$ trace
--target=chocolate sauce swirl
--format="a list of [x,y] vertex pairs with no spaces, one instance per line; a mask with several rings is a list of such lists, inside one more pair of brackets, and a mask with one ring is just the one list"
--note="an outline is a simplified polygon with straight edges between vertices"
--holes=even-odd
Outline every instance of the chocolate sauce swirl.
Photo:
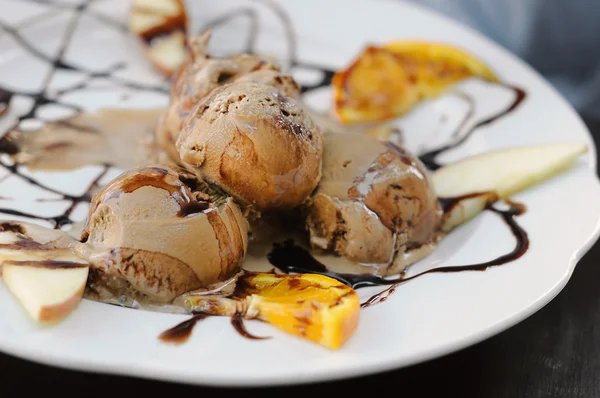
[[165,342],[180,344],[188,340],[196,323],[211,315],[203,313],[198,313],[193,315],[190,319],[186,320],[167,330],[159,335],[159,339]]
[[[489,205],[486,209],[499,215],[510,229],[516,240],[515,246],[510,252],[485,262],[465,265],[437,267],[409,277],[400,276],[399,278],[388,279],[368,274],[350,274],[338,273],[328,270],[326,266],[314,258],[309,251],[289,240],[282,243],[275,243],[267,258],[271,264],[286,273],[314,273],[331,277],[355,289],[374,286],[392,285],[392,287],[385,290],[372,297],[364,303],[362,307],[371,305],[392,292],[399,285],[427,274],[438,273],[455,273],[467,271],[484,271],[491,267],[505,264],[513,261],[525,254],[529,246],[529,239],[527,233],[517,222],[514,218],[526,212],[523,204],[507,201],[509,208],[505,211]],[[446,207],[451,203],[459,202],[453,199],[445,199]]]
[[[165,331],[159,335],[159,339],[165,342],[179,344],[186,342],[190,337],[194,327],[199,321],[203,320],[212,315],[210,314],[200,312],[194,314],[191,318],[184,321]],[[236,314],[231,317],[231,324],[236,332],[243,337],[252,340],[261,340],[268,339],[271,337],[266,337],[256,336],[250,333],[246,328],[244,322],[243,314]]]
[[235,330],[242,336],[248,339],[255,340],[261,340],[268,339],[271,337],[264,337],[256,336],[248,332],[246,328],[244,323],[244,319],[242,314],[235,314],[231,319],[231,323]]
[[[514,100],[504,109],[498,113],[479,122],[474,125],[460,138],[453,142],[427,152],[419,156],[420,160],[431,170],[438,170],[442,165],[437,162],[436,159],[442,153],[455,148],[467,141],[473,133],[482,127],[489,125],[502,118],[508,115],[518,108],[520,104],[524,101],[527,95],[526,91],[520,88],[508,85],[497,83],[515,92]],[[464,124],[464,120],[459,127],[460,130]],[[458,130],[454,135],[459,132]]]

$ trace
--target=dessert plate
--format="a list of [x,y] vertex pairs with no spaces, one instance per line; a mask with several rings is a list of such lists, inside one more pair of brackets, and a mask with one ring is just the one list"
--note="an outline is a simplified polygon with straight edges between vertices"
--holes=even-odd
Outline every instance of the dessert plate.
[[[506,84],[524,89],[527,97],[510,113],[474,130],[464,143],[437,159],[446,163],[483,151],[532,144],[570,142],[589,144],[590,150],[571,170],[513,197],[529,209],[517,220],[528,233],[531,248],[519,259],[483,272],[438,273],[426,275],[402,285],[384,301],[362,310],[358,330],[345,346],[335,352],[287,334],[261,322],[249,321],[246,326],[253,334],[273,337],[267,340],[247,340],[235,332],[227,318],[212,317],[197,325],[188,343],[177,346],[160,342],[156,336],[188,316],[129,309],[83,300],[79,308],[61,324],[46,329],[35,326],[0,281],[0,351],[50,365],[74,369],[190,383],[228,386],[293,384],[363,375],[417,363],[472,345],[503,330],[531,315],[555,297],[568,281],[578,260],[593,245],[600,231],[600,185],[596,176],[596,156],[591,136],[573,108],[531,68],[499,46],[472,31],[425,9],[393,1],[328,1],[306,0],[301,2],[237,1],[217,2],[207,0],[188,2],[194,33],[212,27],[211,49],[216,55],[250,50],[275,56],[305,86],[304,101],[316,110],[326,112],[332,101],[328,84],[332,71],[345,67],[367,44],[403,39],[440,41],[462,47],[489,65]],[[0,20],[0,86],[15,93],[9,110],[0,120],[3,133],[21,119],[21,129],[35,129],[45,122],[65,118],[81,111],[108,108],[153,108],[167,105],[168,83],[155,72],[144,57],[137,41],[127,32],[128,2],[119,0],[37,2],[26,0],[1,0],[3,14]],[[102,167],[89,165],[70,171],[33,171],[12,167],[8,159],[2,156],[0,199],[2,217],[70,229],[86,218],[87,204],[81,197],[92,184],[102,185],[121,171],[112,167],[99,179]],[[423,103],[397,122],[409,149],[419,153],[469,131],[473,126],[506,108],[515,98],[514,88],[471,80],[456,85],[447,95]],[[498,216],[488,211],[451,233],[434,254],[410,268],[408,276],[433,266],[469,264],[489,260],[514,248],[514,238]],[[369,288],[358,291],[363,300],[383,289]]]

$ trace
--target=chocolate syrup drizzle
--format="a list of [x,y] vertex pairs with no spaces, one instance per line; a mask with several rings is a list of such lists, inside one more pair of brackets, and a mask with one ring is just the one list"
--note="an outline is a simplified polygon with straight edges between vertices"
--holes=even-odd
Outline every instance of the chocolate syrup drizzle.
[[235,330],[242,336],[248,339],[255,340],[261,340],[268,339],[271,337],[266,337],[256,336],[248,332],[245,326],[244,322],[244,318],[242,314],[235,314],[231,319],[231,323]]
[[[499,215],[509,227],[516,240],[515,246],[510,252],[485,262],[465,265],[436,267],[409,277],[402,275],[398,278],[388,279],[368,274],[350,274],[338,273],[328,270],[326,266],[314,258],[309,251],[297,245],[291,240],[274,244],[272,251],[266,257],[271,264],[286,273],[314,273],[331,277],[355,289],[376,286],[392,285],[387,289],[374,295],[361,305],[363,308],[385,300],[399,285],[427,274],[438,273],[454,273],[468,271],[484,271],[491,267],[502,265],[513,261],[521,257],[527,250],[529,246],[529,239],[527,233],[514,219],[525,212],[525,206],[516,202],[506,201],[509,206],[508,210],[501,210],[491,205],[486,209]],[[452,206],[468,197],[450,198],[442,200],[442,207]]]
[[[20,122],[27,119],[35,118],[40,107],[50,104],[72,109],[76,112],[82,111],[77,105],[62,102],[59,98],[63,95],[83,89],[94,79],[105,78],[115,85],[141,91],[157,92],[168,95],[168,88],[164,85],[157,86],[140,84],[112,75],[116,72],[126,67],[125,63],[118,63],[102,71],[92,71],[74,64],[64,59],[65,52],[72,39],[76,27],[83,15],[89,16],[116,29],[124,35],[130,35],[127,26],[110,17],[93,11],[88,7],[93,1],[89,0],[80,4],[71,5],[67,4],[54,4],[50,5],[46,2],[37,0],[25,0],[30,2],[44,5],[49,7],[49,11],[40,14],[23,22],[17,27],[12,26],[0,20],[0,31],[12,37],[16,44],[32,56],[52,66],[44,78],[42,88],[38,91],[32,92],[13,89],[1,89],[0,107],[9,106],[10,100],[16,96],[28,97],[33,99],[33,104],[27,112],[19,116],[13,128],[17,128]],[[82,195],[74,196],[56,190],[47,186],[43,183],[21,172],[18,165],[0,158],[0,167],[4,168],[11,174],[41,189],[59,196],[58,200],[67,200],[73,203],[61,214],[50,217],[44,217],[25,212],[7,208],[0,208],[0,213],[32,219],[50,221],[57,229],[75,222],[71,219],[71,215],[78,203],[89,203],[94,189],[99,188],[99,182],[112,166],[107,164],[103,165],[103,169],[100,173],[90,184]],[[31,27],[32,23],[44,21],[50,12],[57,9],[72,11],[72,16],[69,22],[59,47],[54,56],[48,55],[38,48],[19,33],[19,27]],[[48,94],[48,88],[53,77],[57,70],[75,71],[86,75],[84,81],[67,89],[60,90],[52,94]],[[0,153],[15,154],[19,149],[4,136],[0,141]]]
[[[41,0],[23,0],[31,3],[42,4],[49,7],[49,11],[41,13],[14,27],[0,20],[0,31],[10,36],[24,50],[32,56],[51,65],[40,90],[31,92],[14,89],[0,91],[0,110],[14,95],[32,98],[33,104],[27,113],[18,116],[14,129],[23,120],[35,118],[40,107],[50,104],[82,112],[78,106],[60,100],[61,96],[84,88],[95,79],[103,78],[120,87],[168,95],[168,85],[166,81],[159,85],[145,85],[115,76],[115,72],[125,68],[126,64],[118,63],[100,71],[92,71],[69,62],[64,58],[64,54],[73,36],[76,26],[84,14],[126,35],[130,34],[127,26],[107,15],[94,12],[89,6],[94,0],[89,0],[80,4],[51,4]],[[503,217],[518,241],[513,251],[488,262],[454,267],[439,267],[408,278],[385,279],[369,275],[358,275],[337,274],[329,271],[306,251],[290,242],[276,245],[268,256],[269,261],[278,268],[287,272],[311,272],[331,276],[355,288],[388,285],[387,289],[367,301],[363,306],[367,306],[384,300],[398,285],[428,273],[455,272],[474,270],[482,271],[490,267],[506,263],[520,257],[527,249],[529,241],[526,233],[513,218],[522,213],[523,209],[513,203],[507,211],[491,207],[487,209]],[[99,182],[112,166],[104,163],[103,169],[90,184],[82,195],[76,196],[60,192],[21,172],[20,166],[0,157],[0,165],[13,175],[41,189],[59,196],[59,200],[68,200],[73,203],[61,214],[49,218],[7,208],[0,208],[0,213],[33,219],[51,221],[56,229],[72,223],[71,215],[78,203],[89,203],[95,189],[99,188]],[[57,9],[71,11],[72,16],[61,44],[55,56],[51,57],[21,35],[20,28],[45,20],[50,13]],[[321,78],[317,83],[302,86],[302,94],[330,86],[335,70],[298,60],[296,53],[297,45],[296,34],[289,16],[280,6],[268,0],[258,1],[269,8],[281,21],[288,44],[290,68],[303,68],[320,72]],[[515,92],[515,99],[512,104],[500,113],[477,123],[454,142],[421,155],[422,162],[432,170],[441,167],[436,161],[437,156],[462,144],[479,128],[490,124],[514,111],[526,97],[525,91],[517,87],[505,86]],[[246,17],[251,21],[246,44],[246,50],[251,53],[255,52],[260,19],[255,8],[248,7],[223,14],[207,23],[204,27],[214,29],[239,17]],[[48,88],[56,70],[76,71],[85,74],[85,81],[49,95]],[[210,315],[201,313],[161,334],[161,341],[182,342],[188,338],[195,324]],[[232,324],[240,334],[248,338],[261,339],[248,333],[243,325],[241,316],[233,316]],[[18,148],[4,137],[0,142],[0,153],[11,154],[18,152]],[[455,135],[456,137],[473,113],[472,106]],[[204,204],[184,211],[202,211]],[[446,207],[451,199],[442,199],[442,205],[446,200]]]
[[[427,168],[431,170],[435,170],[443,166],[437,162],[436,158],[442,153],[455,148],[467,141],[474,132],[480,128],[489,125],[513,112],[526,98],[526,93],[522,88],[499,83],[495,83],[513,91],[515,94],[514,100],[502,111],[475,124],[459,138],[453,142],[427,152],[419,156],[420,160],[424,163]],[[453,135],[458,135],[467,120],[466,118]]]
[[[188,340],[195,325],[200,321],[212,315],[205,313],[199,312],[194,314],[191,318],[182,322],[160,334],[159,339],[165,342],[180,344]],[[231,317],[231,324],[236,332],[241,336],[251,340],[261,340],[268,339],[271,337],[266,337],[256,336],[250,333],[246,328],[244,322],[244,318],[242,314],[236,314]]]
[[[46,75],[41,89],[35,92],[21,91],[13,89],[9,91],[14,94],[32,98],[34,103],[28,112],[18,117],[19,121],[35,117],[37,111],[41,106],[51,104],[71,109],[77,112],[82,111],[78,106],[60,101],[57,97],[85,88],[93,79],[104,78],[121,87],[162,93],[167,94],[169,89],[163,85],[157,86],[140,84],[115,76],[114,73],[125,68],[126,63],[118,63],[109,67],[102,71],[92,71],[72,63],[64,59],[64,54],[72,39],[76,27],[83,15],[90,16],[103,23],[109,24],[125,35],[130,35],[127,27],[116,20],[104,15],[90,11],[89,6],[94,0],[88,0],[80,4],[70,5],[65,4],[59,5],[54,4],[50,5],[46,2],[31,0],[25,0],[34,3],[43,4],[51,8],[57,7],[63,9],[72,11],[73,15],[69,22],[59,48],[54,56],[49,56],[21,35],[18,28],[13,27],[4,22],[0,21],[0,31],[8,35],[24,50],[30,55],[51,65],[51,69]],[[84,82],[50,95],[48,92],[48,88],[54,74],[59,70],[74,71],[85,74]],[[44,21],[47,13],[43,13],[23,26],[30,27],[32,23]]]
[[255,8],[247,7],[243,7],[232,11],[217,17],[200,26],[196,33],[199,35],[210,29],[210,30],[214,30],[229,23],[237,18],[247,18],[250,23],[250,26],[247,35],[244,52],[255,54],[255,45],[259,28],[259,15]]
[[188,340],[196,323],[210,316],[209,314],[201,313],[196,313],[189,319],[180,323],[173,327],[167,330],[159,335],[159,339],[165,342],[168,342],[178,344],[182,343]]

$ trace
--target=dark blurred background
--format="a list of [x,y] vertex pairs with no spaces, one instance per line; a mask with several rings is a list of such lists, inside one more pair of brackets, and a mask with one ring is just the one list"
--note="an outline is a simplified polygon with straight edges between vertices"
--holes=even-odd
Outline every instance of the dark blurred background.
[[420,4],[437,11],[480,32],[522,58],[548,79],[569,101],[585,119],[600,120],[600,0],[408,0],[408,2]]

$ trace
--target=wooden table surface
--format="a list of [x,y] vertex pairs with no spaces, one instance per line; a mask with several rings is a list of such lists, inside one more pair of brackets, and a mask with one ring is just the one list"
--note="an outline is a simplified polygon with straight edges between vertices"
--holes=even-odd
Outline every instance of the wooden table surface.
[[[510,329],[479,344],[442,358],[411,367],[370,376],[328,383],[278,388],[262,388],[237,390],[241,394],[253,396],[287,396],[291,394],[307,396],[318,393],[339,397],[365,388],[375,393],[396,390],[399,397],[414,393],[420,396],[457,397],[583,397],[587,398],[600,397],[600,244],[596,244],[580,262],[565,289],[547,306],[526,320]],[[32,363],[0,353],[0,381],[2,396],[11,397],[7,392],[27,393],[28,389],[37,391],[40,387],[47,391],[63,391],[81,396],[90,392],[109,396],[117,391],[129,391],[134,388],[138,395],[157,394],[201,397],[211,393],[221,394],[228,391],[221,389],[190,386],[124,377],[109,376],[62,370]],[[600,141],[600,122],[588,124],[596,138]]]

